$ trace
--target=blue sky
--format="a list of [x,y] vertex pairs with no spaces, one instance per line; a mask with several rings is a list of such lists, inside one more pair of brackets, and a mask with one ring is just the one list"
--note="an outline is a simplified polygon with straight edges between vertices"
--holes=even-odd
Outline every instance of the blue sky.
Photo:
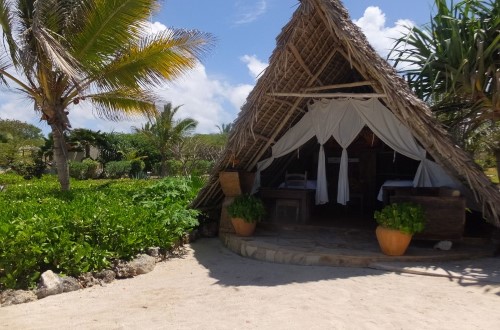
[[[196,29],[213,34],[217,40],[214,48],[195,69],[176,81],[169,83],[159,91],[163,98],[172,102],[174,106],[182,105],[178,116],[195,118],[199,123],[197,131],[201,133],[217,132],[216,125],[233,121],[246,97],[255,84],[258,73],[265,69],[269,57],[275,47],[275,39],[284,25],[288,22],[297,6],[299,0],[162,0],[160,9],[151,19],[152,30],[170,27],[177,28]],[[389,38],[399,36],[403,25],[422,25],[430,20],[433,0],[402,1],[388,0],[347,0],[343,2],[351,17],[362,29],[367,36],[369,41],[383,57],[392,44]],[[81,104],[70,110],[70,119],[74,128],[86,127],[94,130],[130,132],[130,126],[140,127],[145,121],[140,118],[119,122],[112,122],[94,118],[89,104]],[[40,123],[33,111],[33,105],[23,99],[21,95],[11,93],[4,86],[0,90],[0,118],[17,119],[31,123],[43,129],[46,134],[49,130],[46,124]]]

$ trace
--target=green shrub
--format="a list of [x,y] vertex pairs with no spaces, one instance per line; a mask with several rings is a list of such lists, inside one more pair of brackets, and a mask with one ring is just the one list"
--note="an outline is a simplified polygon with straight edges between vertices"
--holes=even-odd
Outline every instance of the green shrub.
[[244,194],[236,197],[232,203],[226,208],[230,216],[234,218],[240,218],[249,223],[260,221],[265,214],[265,209],[263,204],[261,200],[255,196],[251,195]]
[[132,167],[130,161],[110,161],[112,162],[108,162],[105,166],[105,172],[107,176],[107,177],[116,179],[117,178],[121,178],[126,176],[128,177]]
[[100,270],[108,266],[116,259],[129,259],[149,247],[154,246],[169,248],[187,231],[197,225],[197,211],[186,209],[199,188],[201,180],[188,178],[170,178],[157,182],[150,180],[128,180],[72,181],[72,190],[68,192],[61,192],[56,176],[45,176],[35,183],[17,182],[10,176],[0,175],[0,182],[8,183],[7,189],[0,194],[0,283],[0,289],[33,287],[41,273],[49,269],[59,273],[76,276],[83,272]]
[[422,206],[417,204],[406,202],[408,203],[395,203],[387,205],[380,211],[375,211],[374,217],[378,224],[386,228],[391,229],[399,230],[405,233],[413,235],[424,230],[426,221]]
[[131,160],[130,163],[131,168],[129,174],[130,177],[133,178],[139,177],[141,172],[142,174],[145,167],[145,164],[143,160],[139,159],[133,159],[135,160]]
[[86,171],[87,167],[83,162],[73,161],[69,161],[69,174],[71,178],[79,179],[80,180],[84,179],[84,175]]
[[82,162],[72,161],[69,162],[69,169],[70,177],[81,180],[96,178],[97,176],[97,170],[100,163],[91,159],[84,159]]
[[95,178],[97,177],[97,173],[100,163],[97,161],[90,159],[85,159],[81,162],[87,166],[84,176],[85,176],[85,179],[90,179]]
[[39,158],[33,158],[33,159],[17,161],[11,164],[12,170],[23,177],[24,179],[29,180],[34,177],[41,178],[46,168],[46,164]]

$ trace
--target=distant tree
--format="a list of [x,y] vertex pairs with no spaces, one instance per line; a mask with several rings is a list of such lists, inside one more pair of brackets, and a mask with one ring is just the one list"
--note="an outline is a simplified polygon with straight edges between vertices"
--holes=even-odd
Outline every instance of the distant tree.
[[74,129],[70,131],[68,135],[67,140],[72,146],[72,148],[84,152],[84,158],[90,158],[90,147],[98,147],[98,141],[104,138],[103,134],[99,131],[94,131],[87,129],[81,128],[77,128],[79,129]]
[[159,86],[166,80],[171,80],[195,66],[200,57],[212,43],[211,35],[193,31],[169,29],[153,34],[147,33],[148,21],[158,4],[157,0],[110,1],[96,0],[1,0],[0,5],[0,24],[4,41],[0,53],[0,81],[8,83],[34,102],[35,110],[50,125],[54,142],[54,157],[62,190],[70,190],[67,153],[64,132],[70,128],[69,111],[70,105],[89,100],[98,115],[106,119],[116,120],[133,115],[155,115],[157,98],[151,91],[151,87]]
[[31,124],[17,120],[5,119],[0,119],[0,135],[7,137],[10,135],[11,138],[23,140],[42,140],[44,136],[41,129]]
[[171,147],[174,159],[179,170],[180,174],[186,175],[194,173],[199,175],[209,173],[213,167],[214,163],[221,156],[226,140],[225,134],[198,134],[181,140],[180,140]]
[[150,119],[151,120],[141,128],[133,128],[136,132],[143,135],[148,141],[152,145],[157,149],[160,155],[160,176],[167,176],[167,157],[173,146],[181,141],[194,131],[198,123],[193,118],[188,118],[176,120],[174,117],[181,106],[173,108],[170,102],[165,105],[164,106],[163,110]]
[[5,167],[10,167],[15,161],[21,161],[25,158],[31,160],[31,154],[35,152],[44,142],[44,138],[41,129],[35,126],[18,120],[0,119],[0,166]]
[[233,124],[231,123],[226,123],[228,124],[222,123],[220,126],[218,125],[215,126],[219,129],[219,133],[222,134],[229,134],[233,126]]

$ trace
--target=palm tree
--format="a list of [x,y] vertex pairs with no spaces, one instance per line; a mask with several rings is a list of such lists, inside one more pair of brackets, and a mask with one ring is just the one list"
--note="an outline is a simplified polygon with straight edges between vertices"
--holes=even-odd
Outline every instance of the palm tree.
[[153,34],[147,32],[148,20],[157,5],[157,0],[129,0],[113,1],[91,0],[0,0],[0,19],[4,40],[0,54],[0,80],[14,87],[34,102],[35,111],[50,125],[54,141],[54,156],[57,166],[59,180],[62,190],[70,190],[66,147],[64,133],[72,126],[68,117],[71,105],[84,101],[90,102],[96,114],[107,119],[116,120],[135,115],[155,116],[158,97],[147,88],[161,85],[164,81],[174,79],[195,65],[212,44],[212,36],[201,32],[170,29]]
[[[454,4],[444,0],[435,0],[437,12],[429,24],[420,29],[416,27],[409,29],[405,35],[396,40],[389,57],[395,60],[395,65],[407,66],[400,71],[406,78],[411,88],[423,99],[428,102],[435,113],[459,143],[470,149],[478,144],[470,141],[491,141],[491,148],[500,161],[500,146],[493,136],[498,136],[498,127],[497,123],[500,119],[500,85],[499,81],[500,39],[498,32],[500,28],[500,3],[496,0],[467,0]],[[488,134],[489,138],[484,139],[484,134]]]
[[219,129],[219,133],[227,135],[231,130],[233,126],[233,124],[231,123],[226,123],[228,124],[222,123],[220,126],[218,125],[215,126]]
[[189,118],[175,120],[174,117],[181,106],[178,106],[173,108],[171,102],[165,104],[163,110],[150,119],[141,129],[135,128],[136,132],[144,135],[155,148],[159,151],[161,167],[160,174],[162,176],[166,176],[167,172],[167,157],[173,146],[183,140],[187,136],[192,133],[198,124],[196,120]]

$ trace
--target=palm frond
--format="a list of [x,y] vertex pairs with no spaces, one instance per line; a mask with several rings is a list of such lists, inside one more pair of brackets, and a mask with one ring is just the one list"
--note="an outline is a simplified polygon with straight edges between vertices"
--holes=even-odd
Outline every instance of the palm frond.
[[68,48],[63,44],[65,40],[62,36],[57,34],[56,28],[61,28],[60,24],[53,22],[66,14],[64,8],[58,5],[58,1],[50,1],[35,1],[33,20],[31,30],[35,39],[38,41],[37,45],[52,62],[52,65],[66,74],[72,80],[79,80],[79,63],[71,54]]
[[71,43],[74,50],[74,56],[79,60],[88,63],[101,63],[102,59],[115,54],[116,49],[120,49],[123,45],[127,45],[133,40],[138,38],[152,12],[156,9],[156,0],[122,0],[120,1],[89,1],[87,6],[79,11],[83,18],[82,20],[83,24],[80,31],[71,38]]
[[93,78],[102,87],[116,88],[122,85],[130,87],[142,87],[159,86],[166,80],[173,80],[195,66],[200,57],[211,47],[211,35],[197,31],[169,30],[152,35],[147,35],[138,40],[136,44],[131,45],[121,51],[120,55],[112,62],[97,70]]
[[98,93],[84,96],[84,99],[88,99],[94,105],[96,114],[99,117],[115,121],[138,116],[154,117],[157,113],[155,102],[161,101],[154,94],[138,89],[134,90],[130,89],[121,89],[108,92]]
[[12,6],[11,1],[7,0],[0,0],[0,25],[2,29],[5,40],[6,40],[12,63],[15,65],[18,63],[17,52],[17,45],[14,39],[13,35],[13,31],[14,17],[11,11]]

